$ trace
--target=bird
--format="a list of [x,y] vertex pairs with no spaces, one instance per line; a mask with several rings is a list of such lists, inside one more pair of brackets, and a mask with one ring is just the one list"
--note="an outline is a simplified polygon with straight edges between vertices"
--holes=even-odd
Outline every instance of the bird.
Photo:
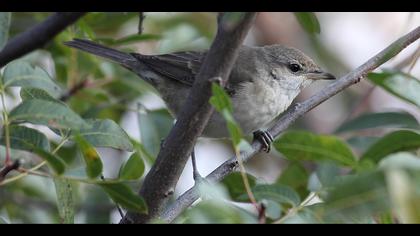
[[[278,44],[262,46],[252,46],[240,45],[238,55],[225,86],[225,90],[231,99],[233,107],[233,116],[245,135],[251,134],[262,143],[263,148],[266,152],[270,152],[270,145],[273,140],[272,135],[262,129],[285,111],[304,88],[318,80],[334,80],[335,76],[323,70],[308,56],[298,49]],[[206,55],[208,51],[185,51],[156,55],[147,55],[135,52],[129,53],[108,47],[87,39],[75,39],[63,43],[66,45],[104,58],[119,64],[133,72],[153,86],[160,94],[172,115],[176,118],[190,91]],[[210,118],[201,136],[213,138],[225,138],[230,136],[223,115],[215,112]]]

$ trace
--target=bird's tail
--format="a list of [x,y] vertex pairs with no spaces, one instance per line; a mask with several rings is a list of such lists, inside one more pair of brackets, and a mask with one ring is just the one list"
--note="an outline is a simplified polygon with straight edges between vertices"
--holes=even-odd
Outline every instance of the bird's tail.
[[136,64],[137,60],[131,55],[127,53],[101,45],[92,41],[83,39],[76,39],[76,38],[71,41],[64,42],[65,45],[78,49],[82,50],[95,55],[105,58],[118,63],[125,67],[130,69]]

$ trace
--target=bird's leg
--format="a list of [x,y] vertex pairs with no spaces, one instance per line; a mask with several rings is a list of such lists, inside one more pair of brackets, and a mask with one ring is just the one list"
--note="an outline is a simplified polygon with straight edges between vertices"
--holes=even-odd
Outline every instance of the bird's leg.
[[273,136],[267,131],[264,131],[258,130],[253,132],[253,138],[254,140],[258,140],[262,145],[263,146],[263,150],[267,153],[269,153],[271,149],[271,144],[274,140]]
[[203,177],[199,174],[196,162],[195,154],[194,147],[191,153],[191,157],[193,169],[193,178],[196,183],[201,181],[202,179],[203,181]]

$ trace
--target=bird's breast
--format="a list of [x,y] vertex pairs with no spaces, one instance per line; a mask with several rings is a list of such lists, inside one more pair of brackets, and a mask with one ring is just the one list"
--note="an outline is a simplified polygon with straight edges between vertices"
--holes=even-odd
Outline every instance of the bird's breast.
[[263,80],[259,80],[244,85],[233,99],[234,113],[235,118],[241,126],[244,132],[248,134],[265,126],[289,107],[298,92],[286,90],[283,88],[279,87],[275,84],[266,84]]

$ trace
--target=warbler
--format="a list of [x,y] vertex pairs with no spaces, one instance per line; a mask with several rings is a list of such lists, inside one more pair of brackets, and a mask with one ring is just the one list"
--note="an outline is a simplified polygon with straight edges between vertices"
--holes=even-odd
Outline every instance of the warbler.
[[[294,48],[276,44],[262,47],[254,47],[242,45],[239,50],[237,59],[231,71],[230,76],[225,88],[231,99],[233,106],[233,116],[245,134],[251,134],[262,142],[265,151],[270,152],[270,143],[274,140],[270,134],[260,130],[263,128],[288,108],[303,88],[318,80],[331,80],[336,79],[333,75],[324,71],[308,56],[299,50]],[[101,45],[92,41],[83,39],[76,39],[64,43],[66,45],[105,58],[117,63],[138,75],[141,78],[148,82],[159,92],[172,114],[176,117],[188,95],[207,52],[188,51],[157,55],[146,55],[138,53],[127,53]],[[229,136],[225,120],[219,113],[214,112],[202,134],[205,137],[221,138]]]

